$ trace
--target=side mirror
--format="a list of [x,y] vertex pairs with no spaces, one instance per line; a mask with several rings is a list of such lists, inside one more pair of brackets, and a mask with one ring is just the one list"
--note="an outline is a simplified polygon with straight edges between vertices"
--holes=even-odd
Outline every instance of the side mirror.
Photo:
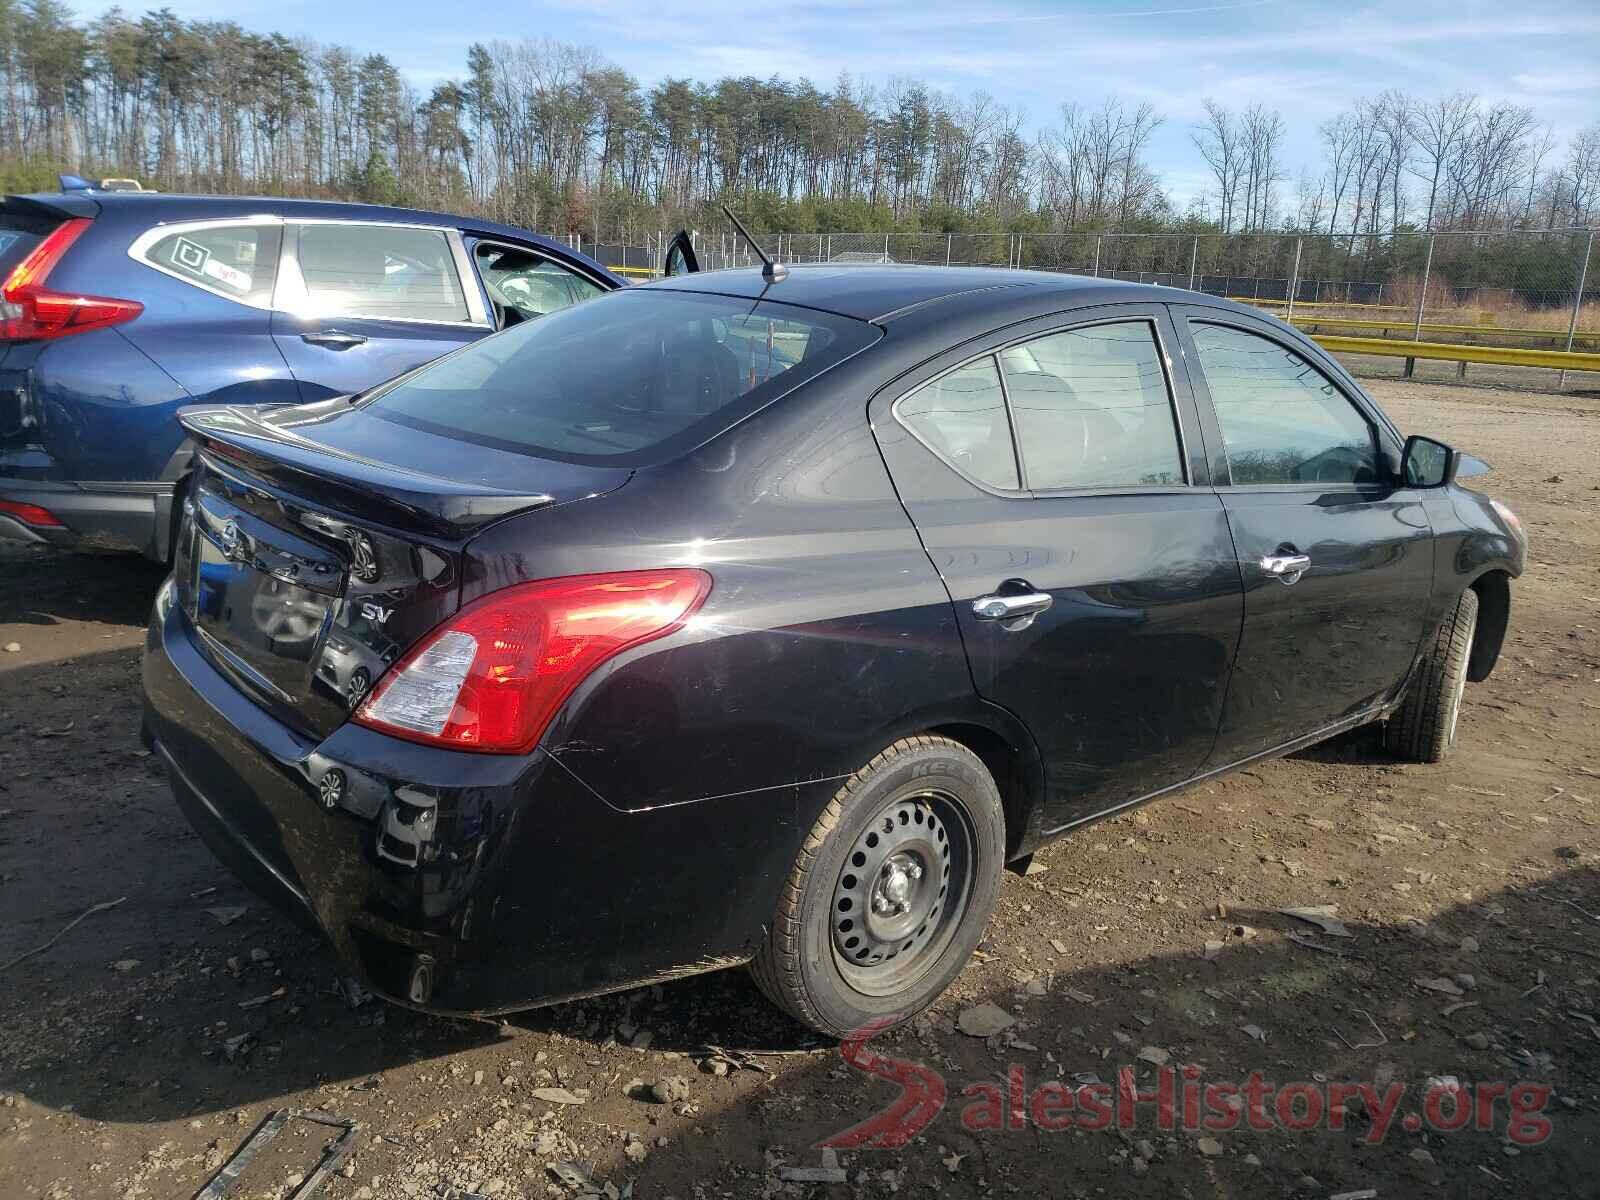
[[1461,454],[1443,442],[1419,435],[1413,435],[1406,440],[1402,456],[1401,476],[1405,486],[1417,488],[1441,488],[1453,482],[1459,469]]

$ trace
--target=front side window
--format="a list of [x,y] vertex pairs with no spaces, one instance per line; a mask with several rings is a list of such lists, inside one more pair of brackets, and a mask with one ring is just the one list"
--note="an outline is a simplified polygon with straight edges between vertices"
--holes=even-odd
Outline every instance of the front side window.
[[298,225],[298,264],[305,286],[307,315],[461,323],[470,319],[450,244],[442,230],[330,223]]
[[605,292],[601,286],[548,259],[522,249],[485,243],[477,246],[474,257],[481,277],[495,310],[497,328],[503,328],[556,311]]
[[632,466],[664,461],[702,442],[876,340],[876,330],[864,322],[773,302],[664,290],[624,290],[517,324],[375,391],[365,407],[372,415],[436,434],[531,455],[607,465]]
[[1006,410],[1006,404],[994,358],[988,355],[927,383],[897,402],[894,413],[920,440],[963,473],[996,489],[1017,489],[1019,482],[1011,429]]
[[1176,423],[1161,356],[1150,322],[1139,320],[1094,325],[1056,333],[1006,349],[1000,356],[1028,489],[1171,486],[1185,483]]
[[265,306],[271,301],[283,228],[275,223],[258,225],[233,224],[186,228],[158,239],[143,250],[140,256],[151,265],[194,285],[252,305]]
[[1325,375],[1292,350],[1264,337],[1227,326],[1193,323],[1191,329],[1202,370],[1222,432],[1233,484],[1367,483],[1380,481],[1375,433],[1368,421]]

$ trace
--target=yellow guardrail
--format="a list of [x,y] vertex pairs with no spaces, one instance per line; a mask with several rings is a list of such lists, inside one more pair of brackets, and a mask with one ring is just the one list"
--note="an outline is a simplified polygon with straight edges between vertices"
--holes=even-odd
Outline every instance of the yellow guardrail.
[[[1425,323],[1420,326],[1422,333],[1452,333],[1545,339],[1564,344],[1567,337],[1566,331],[1543,329],[1517,328],[1477,324]],[[1314,314],[1302,316],[1297,313],[1291,321],[1297,327],[1337,326],[1343,328],[1404,331],[1408,335],[1418,328],[1413,321],[1391,321],[1319,316]],[[1600,334],[1580,331],[1574,335],[1574,344],[1589,347],[1600,341]]]
[[1516,347],[1473,345],[1409,341],[1395,339],[1313,335],[1313,341],[1332,352],[1545,368],[1574,371],[1600,371],[1600,352],[1558,351]]
[[[1406,313],[1415,311],[1415,306],[1356,303],[1348,303],[1340,301],[1308,301],[1296,300],[1295,310],[1321,308],[1358,309],[1365,311]],[[1271,298],[1258,298],[1247,296],[1231,296],[1226,298],[1237,302],[1259,307],[1282,307],[1287,305],[1287,300]]]

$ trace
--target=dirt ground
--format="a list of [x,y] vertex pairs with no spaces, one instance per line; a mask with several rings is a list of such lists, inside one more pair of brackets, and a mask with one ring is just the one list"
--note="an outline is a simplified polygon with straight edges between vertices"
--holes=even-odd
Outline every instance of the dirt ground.
[[[982,952],[930,1013],[871,1048],[936,1070],[948,1091],[944,1110],[901,1149],[839,1151],[846,1182],[783,1182],[780,1169],[822,1165],[821,1141],[889,1105],[898,1091],[770,1010],[740,971],[524,1014],[499,1025],[428,1018],[372,1004],[353,1009],[333,990],[335,966],[316,938],[288,924],[231,880],[188,829],[138,742],[138,643],[158,570],[140,562],[12,552],[0,560],[0,646],[0,746],[0,1198],[188,1197],[271,1110],[319,1108],[361,1122],[351,1166],[317,1194],[350,1198],[573,1196],[551,1164],[588,1173],[590,1193],[644,1197],[1116,1196],[1132,1192],[1191,1197],[1595,1196],[1600,1089],[1600,675],[1600,398],[1375,380],[1373,392],[1406,429],[1440,435],[1494,465],[1483,485],[1519,511],[1533,539],[1529,574],[1515,587],[1512,631],[1495,677],[1468,690],[1457,755],[1441,768],[1395,764],[1367,730],[1190,791],[1049,846],[1028,876],[1008,875]],[[1167,1131],[1143,1102],[1131,1128],[1050,1130],[1028,1119],[974,1131],[966,1090],[1021,1067],[1025,1091],[1047,1081],[1114,1083],[1125,1067],[1143,1092],[1165,1063],[1197,1065],[1201,1081],[1356,1082],[1405,1087],[1396,1110],[1347,1097],[1312,1130]],[[249,1167],[233,1194],[280,1198],[319,1157],[329,1130],[295,1124]],[[1491,1129],[1444,1132],[1426,1122],[1429,1080],[1449,1076],[1475,1093]],[[1547,1139],[1507,1126],[1508,1100],[1481,1084],[1547,1085],[1518,1094],[1549,1118]],[[1332,904],[1352,936],[1343,939],[1277,909]],[[960,1030],[986,1002],[1014,1023],[985,1038]],[[6,966],[95,904],[112,900],[41,953]],[[669,1103],[651,1103],[637,1087],[676,1077]]]

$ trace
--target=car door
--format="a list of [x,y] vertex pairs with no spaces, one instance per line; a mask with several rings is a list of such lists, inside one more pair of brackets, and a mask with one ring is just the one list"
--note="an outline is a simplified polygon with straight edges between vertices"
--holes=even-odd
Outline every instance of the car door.
[[1432,532],[1420,494],[1397,483],[1400,440],[1342,372],[1271,322],[1213,309],[1185,308],[1178,313],[1182,344],[1210,454],[1211,468],[1238,553],[1245,591],[1244,630],[1211,766],[1222,766],[1358,717],[1389,696],[1407,673],[1422,635],[1432,582]]
[[[283,234],[283,221],[271,215],[162,223],[143,231],[128,247],[128,257],[155,272],[138,290],[146,306],[139,320],[122,327],[122,335],[182,386],[193,400],[235,404],[292,403],[300,398],[296,382],[271,335],[271,310]],[[113,452],[126,457],[127,445],[112,445]],[[174,445],[179,437],[175,425],[170,431]]]
[[992,338],[979,355],[968,347],[927,365],[872,402],[872,421],[896,487],[953,601],[977,692],[1018,716],[1032,732],[1046,766],[1048,805],[1043,826],[1051,831],[1183,782],[1197,771],[1212,748],[1241,624],[1241,582],[1221,501],[1210,488],[1191,399],[1163,350],[1174,336],[1163,305],[1098,307],[1035,321]]
[[492,327],[458,231],[445,227],[338,221],[295,221],[286,223],[284,252],[273,304],[273,336],[298,383],[302,399],[310,401],[366,389],[489,333]]

